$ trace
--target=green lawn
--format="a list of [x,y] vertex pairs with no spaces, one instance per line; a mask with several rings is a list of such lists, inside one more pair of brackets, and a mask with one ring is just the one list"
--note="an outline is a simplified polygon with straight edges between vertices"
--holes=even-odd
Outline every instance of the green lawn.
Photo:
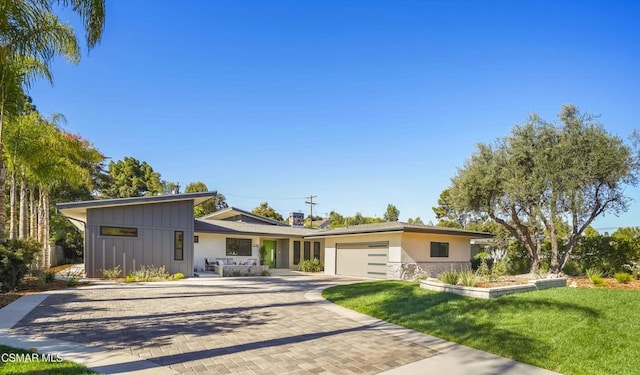
[[438,293],[421,289],[417,283],[397,281],[379,281],[333,287],[325,290],[322,295],[332,302],[368,315],[435,336],[544,368],[566,374],[638,374],[640,367],[640,292],[607,289],[559,288],[507,296],[491,300],[472,299],[445,293]]
[[60,362],[48,361],[24,361],[25,357],[18,358],[10,357],[12,353],[31,356],[34,354],[27,351],[6,346],[0,345],[0,374],[88,374],[96,373],[81,365],[67,361]]

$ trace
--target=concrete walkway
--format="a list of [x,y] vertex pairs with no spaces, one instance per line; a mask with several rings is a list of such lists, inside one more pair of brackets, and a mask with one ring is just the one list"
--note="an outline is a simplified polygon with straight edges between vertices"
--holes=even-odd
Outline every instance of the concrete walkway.
[[375,319],[332,304],[321,297],[321,290],[332,285],[354,282],[354,279],[320,276],[294,277],[194,279],[177,282],[138,284],[104,283],[100,285],[27,296],[0,310],[0,344],[24,348],[37,348],[41,352],[60,354],[63,358],[86,365],[101,373],[266,374],[423,374],[427,373],[468,374],[552,374],[554,373],[442,340]]

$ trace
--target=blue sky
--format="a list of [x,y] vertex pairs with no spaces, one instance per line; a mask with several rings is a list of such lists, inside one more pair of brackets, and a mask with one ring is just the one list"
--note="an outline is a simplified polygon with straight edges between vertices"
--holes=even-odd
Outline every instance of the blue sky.
[[[640,126],[637,111],[640,106],[640,6],[630,1],[208,1],[111,1],[107,5],[107,20],[102,43],[75,66],[58,59],[54,64],[55,84],[36,82],[30,93],[43,114],[63,113],[69,122],[64,127],[92,141],[98,149],[115,160],[131,155],[147,162],[167,180],[182,184],[198,180],[226,195],[229,204],[250,210],[264,200],[284,215],[293,210],[309,211],[303,197],[315,194],[320,215],[335,210],[345,215],[382,216],[389,202],[399,207],[401,220],[419,216],[425,221],[435,220],[431,207],[478,142],[492,142],[533,112],[553,121],[563,103],[574,103],[587,112],[599,114],[609,132],[625,137]],[[599,218],[595,227],[640,226],[640,188],[627,189],[634,202],[626,215]]]

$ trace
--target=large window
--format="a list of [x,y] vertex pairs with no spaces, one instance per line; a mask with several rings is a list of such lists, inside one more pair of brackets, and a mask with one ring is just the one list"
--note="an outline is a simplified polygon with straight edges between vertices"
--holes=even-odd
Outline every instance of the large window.
[[184,260],[184,232],[182,231],[175,231],[174,234],[174,260],[176,261],[180,261]]
[[226,238],[226,256],[252,256],[252,243],[251,239],[231,238]]
[[314,258],[320,260],[320,242],[314,242]]
[[433,257],[448,257],[449,255],[449,243],[441,242],[431,242],[430,251],[430,256]]
[[311,259],[310,256],[311,242],[309,241],[305,241],[304,244],[304,260],[309,260]]
[[293,263],[294,265],[298,265],[300,261],[300,249],[301,251],[300,241],[294,241],[293,258]]
[[137,228],[120,227],[104,226],[100,226],[100,236],[110,236],[133,237],[138,237],[138,232]]

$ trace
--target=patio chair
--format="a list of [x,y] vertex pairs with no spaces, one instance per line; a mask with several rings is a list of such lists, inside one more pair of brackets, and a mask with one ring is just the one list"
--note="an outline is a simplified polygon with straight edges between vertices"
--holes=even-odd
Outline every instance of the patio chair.
[[207,258],[205,258],[205,271],[214,271],[214,264],[209,262]]

